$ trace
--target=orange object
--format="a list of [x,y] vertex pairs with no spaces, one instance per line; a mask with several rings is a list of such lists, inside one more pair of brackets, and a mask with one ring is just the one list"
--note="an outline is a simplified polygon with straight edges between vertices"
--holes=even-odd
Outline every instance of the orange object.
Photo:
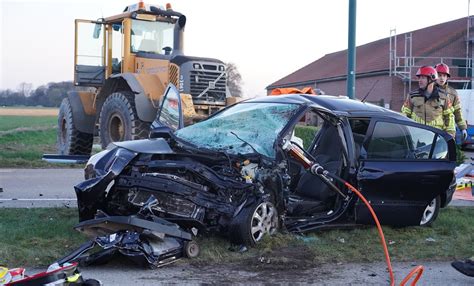
[[[380,239],[383,248],[390,277],[391,282],[390,285],[393,286],[395,285],[395,280],[388,250],[382,228],[376,215],[370,204],[360,192],[350,184],[347,182],[345,182],[346,187],[356,194],[363,202],[366,205],[375,221],[378,232]],[[416,273],[415,277],[410,285],[414,286],[420,278],[424,270],[423,266],[419,265],[412,270],[401,282],[400,286],[404,286]]]
[[302,89],[292,88],[279,88],[273,89],[269,95],[272,96],[276,95],[289,94],[308,94],[317,95],[311,87],[306,87]]

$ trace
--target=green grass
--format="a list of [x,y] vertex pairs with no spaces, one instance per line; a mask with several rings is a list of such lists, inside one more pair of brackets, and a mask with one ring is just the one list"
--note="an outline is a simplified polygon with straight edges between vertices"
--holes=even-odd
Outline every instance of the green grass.
[[86,240],[82,235],[72,229],[72,226],[77,223],[77,209],[58,209],[37,208],[33,209],[0,209],[0,216],[2,219],[0,226],[0,263],[9,267],[36,266],[41,266],[48,265],[69,252]]
[[[384,256],[375,227],[365,227],[351,230],[330,230],[311,233],[306,236],[299,236],[281,233],[271,237],[267,237],[254,248],[242,253],[229,251],[230,244],[223,238],[214,236],[200,236],[198,242],[201,248],[201,255],[192,262],[196,263],[244,263],[248,260],[255,261],[263,257],[272,261],[272,265],[281,263],[282,267],[292,263],[307,263],[312,264],[342,262],[365,262],[384,261]],[[77,223],[77,209],[40,209],[0,209],[1,222],[0,227],[0,263],[9,267],[22,266],[45,266],[66,254],[87,239],[71,228]],[[474,241],[474,208],[464,207],[441,209],[440,215],[431,228],[414,227],[398,228],[384,227],[385,236],[392,260],[402,261],[425,260],[449,260],[474,256],[474,249],[472,245]]]
[[47,167],[58,166],[42,161],[41,159],[43,154],[48,153],[56,153],[56,129],[52,127],[42,130],[19,131],[11,133],[0,135],[0,165],[2,168],[13,167]]
[[20,128],[51,128],[57,125],[57,116],[0,116],[0,131],[6,131],[15,129]]
[[53,154],[57,153],[56,144],[57,131],[56,122],[56,117],[47,116],[43,117],[19,116],[0,116],[0,167],[3,168],[27,167],[31,168],[48,167],[83,167],[78,165],[56,164],[52,164],[41,160],[43,154]]
[[295,136],[296,136],[302,139],[303,141],[304,148],[308,148],[312,141],[319,128],[313,126],[309,126],[297,125],[295,128]]

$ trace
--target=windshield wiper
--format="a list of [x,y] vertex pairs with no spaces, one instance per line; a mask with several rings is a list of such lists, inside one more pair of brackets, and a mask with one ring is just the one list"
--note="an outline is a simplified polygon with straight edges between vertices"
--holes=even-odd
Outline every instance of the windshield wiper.
[[237,139],[250,146],[250,147],[254,152],[258,154],[260,152],[256,152],[258,151],[248,142],[241,138],[235,133],[232,131],[229,132],[237,138]]

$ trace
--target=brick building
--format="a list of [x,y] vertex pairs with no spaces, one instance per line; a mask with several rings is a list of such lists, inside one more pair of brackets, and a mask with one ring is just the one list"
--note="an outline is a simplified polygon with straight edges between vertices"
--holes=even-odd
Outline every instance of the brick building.
[[[410,90],[418,87],[415,75],[417,69],[424,65],[434,65],[440,62],[448,64],[451,68],[451,85],[457,88],[470,88],[471,84],[473,48],[474,19],[467,17],[398,35],[392,30],[390,37],[382,39],[357,47],[356,54],[356,98],[361,99],[368,95],[366,101],[374,103],[399,111],[406,95]],[[336,95],[346,95],[347,49],[333,53],[328,54],[321,58],[267,86],[267,94],[274,88],[289,87],[295,87],[300,88],[310,86],[321,89],[327,94]]]

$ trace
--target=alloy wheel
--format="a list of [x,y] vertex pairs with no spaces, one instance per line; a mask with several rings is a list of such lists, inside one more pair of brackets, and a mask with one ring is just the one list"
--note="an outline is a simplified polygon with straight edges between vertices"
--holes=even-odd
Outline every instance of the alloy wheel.
[[276,208],[271,203],[267,202],[261,202],[257,207],[253,213],[251,220],[251,234],[254,241],[256,242],[262,239],[265,234],[271,234],[275,233],[278,227],[278,217]]

